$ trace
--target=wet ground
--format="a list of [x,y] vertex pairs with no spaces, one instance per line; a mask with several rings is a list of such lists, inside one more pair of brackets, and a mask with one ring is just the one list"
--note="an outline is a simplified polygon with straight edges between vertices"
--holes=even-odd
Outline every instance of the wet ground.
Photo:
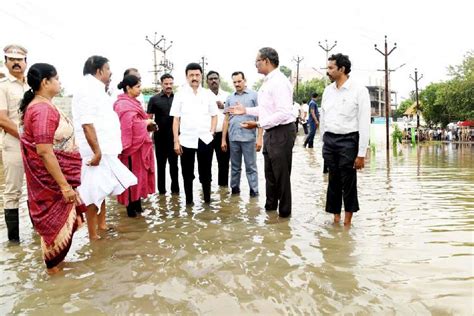
[[244,172],[242,176],[242,195],[234,196],[214,184],[211,206],[203,206],[199,201],[201,194],[196,180],[195,207],[184,207],[184,196],[152,196],[145,204],[146,210],[141,218],[127,218],[124,208],[109,202],[108,222],[115,228],[103,234],[102,240],[89,245],[85,226],[76,234],[63,271],[54,276],[47,275],[42,261],[39,239],[31,227],[23,199],[21,214],[21,245],[11,245],[6,241],[5,222],[0,220],[0,314],[58,315],[71,313],[88,315],[119,314],[297,315],[304,314],[455,314],[472,315],[474,291],[474,146],[433,143],[415,147],[404,145],[390,152],[390,164],[388,169],[383,146],[373,151],[358,179],[361,210],[354,216],[351,230],[332,225],[332,217],[324,212],[326,177],[322,172],[320,143],[313,149],[302,149],[303,136],[299,136],[295,146],[292,178],[293,214],[290,219],[280,219],[275,212],[264,212],[264,193],[263,159],[258,155],[260,190],[259,198],[250,198]]

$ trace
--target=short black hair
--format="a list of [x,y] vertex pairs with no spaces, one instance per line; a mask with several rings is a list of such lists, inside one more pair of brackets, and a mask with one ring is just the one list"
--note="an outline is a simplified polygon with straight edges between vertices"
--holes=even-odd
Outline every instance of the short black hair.
[[243,72],[241,71],[236,71],[232,73],[231,77],[239,75],[241,75],[243,80],[244,78],[245,80],[245,76]]
[[319,94],[315,92],[316,93],[312,93],[312,98],[316,98],[320,95]]
[[339,70],[342,66],[343,67],[345,68],[344,72],[346,75],[350,73],[351,71],[351,63],[349,59],[348,55],[344,55],[340,53],[336,54],[334,54],[329,57],[328,60],[329,61],[335,61],[335,63]]
[[174,81],[174,78],[171,74],[167,73],[163,74],[160,78],[161,83],[162,82],[166,79],[173,79]]
[[201,73],[202,75],[203,71],[201,65],[197,63],[189,63],[186,67],[185,71],[185,75],[189,74],[188,73],[188,71],[193,70],[199,70]]
[[98,70],[102,69],[102,68],[105,64],[109,62],[110,61],[106,58],[102,56],[95,55],[90,57],[86,60],[83,70],[83,75],[91,74],[92,76],[96,75],[97,71]]
[[275,49],[268,47],[264,47],[259,50],[260,57],[263,59],[268,59],[270,62],[274,67],[278,67],[279,65],[279,57],[277,52]]
[[220,76],[218,72],[213,70],[212,70],[208,72],[206,76],[206,79],[208,79],[210,75],[215,74],[220,78]]

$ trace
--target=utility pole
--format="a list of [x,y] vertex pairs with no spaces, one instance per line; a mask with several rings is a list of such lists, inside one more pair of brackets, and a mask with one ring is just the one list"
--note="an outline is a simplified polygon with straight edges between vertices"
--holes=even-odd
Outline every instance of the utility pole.
[[423,75],[422,74],[419,78],[417,68],[415,68],[415,78],[413,78],[410,74],[410,79],[414,80],[415,84],[416,105],[417,119],[417,124],[418,140],[419,142],[420,129],[419,131],[420,126],[419,111],[419,100],[418,85],[418,81],[422,79],[423,77]]
[[296,91],[295,95],[297,99],[299,95],[299,66],[301,62],[305,58],[298,56],[295,58],[293,58],[293,61],[295,61],[297,66],[296,83]]
[[[327,39],[325,39],[325,46],[322,45],[320,41],[318,41],[318,43],[319,47],[323,49],[326,53],[326,56],[325,63],[323,64],[327,65],[328,60],[329,56],[329,52],[337,45],[337,41],[334,41],[334,44],[330,47],[329,47]],[[327,76],[324,76],[325,81],[326,85],[325,83],[326,87],[328,84],[328,80]],[[320,68],[323,69],[327,69],[327,67],[323,67],[325,68]]]
[[[389,51],[388,50],[387,37],[385,34],[384,52],[383,52],[377,48],[377,44],[374,45],[375,49],[376,50],[383,55],[384,55],[385,65],[385,99],[386,133],[386,146],[387,154],[389,151],[389,146],[390,148],[389,139],[389,122],[390,100],[390,94],[388,85],[389,81],[388,57],[393,51],[393,50],[397,48],[396,43],[394,43],[394,47]],[[387,157],[388,159],[388,154]]]
[[205,75],[205,66],[207,66],[208,65],[207,60],[208,59],[204,56],[202,56],[201,59],[201,63],[200,63],[202,68],[203,74],[202,83],[202,87],[204,87]]
[[[152,41],[146,36],[145,40],[150,43],[153,47],[154,61],[154,69],[151,71],[154,75],[154,82],[155,90],[158,91],[158,87],[160,84],[158,77],[159,73],[168,71],[169,73],[173,69],[173,65],[170,61],[166,59],[166,53],[172,46],[173,42],[171,41],[169,46],[166,48],[166,40],[163,34],[159,40],[156,39],[157,35],[157,31],[154,34],[154,40]],[[161,52],[163,55],[162,61],[158,65],[157,58],[157,51]],[[162,41],[164,45],[159,46]],[[160,69],[158,68],[160,65]]]

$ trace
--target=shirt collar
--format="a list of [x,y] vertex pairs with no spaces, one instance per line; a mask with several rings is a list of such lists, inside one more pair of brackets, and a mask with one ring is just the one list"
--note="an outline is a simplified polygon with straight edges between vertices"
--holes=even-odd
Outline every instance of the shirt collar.
[[99,80],[95,77],[90,74],[87,74],[85,77],[86,79],[98,87],[101,87],[99,88],[103,89],[105,88],[105,84],[101,81]]
[[26,77],[23,78],[23,82],[19,80],[14,76],[10,73],[8,73],[10,72],[6,73],[6,76],[11,82],[15,82],[16,81],[23,84],[26,83]]
[[[245,88],[242,92],[242,94],[239,94],[241,95],[246,94],[248,94],[250,92],[249,88]],[[233,95],[240,95],[238,94],[236,90],[235,92],[234,90]]]
[[[165,93],[164,91],[161,91],[159,95],[162,97],[168,97]],[[174,96],[174,92],[172,92],[169,97],[173,97]]]
[[337,88],[336,83],[335,81],[332,85],[335,90],[349,90],[351,88],[352,84],[352,79],[349,77],[343,84],[339,89]]
[[273,69],[270,73],[269,73],[265,76],[264,81],[268,81],[269,80],[275,76],[276,76],[278,72],[280,72],[278,68]]

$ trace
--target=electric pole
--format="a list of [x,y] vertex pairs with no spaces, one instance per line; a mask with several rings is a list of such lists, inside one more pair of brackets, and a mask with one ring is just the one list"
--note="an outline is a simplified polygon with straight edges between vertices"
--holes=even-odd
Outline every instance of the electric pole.
[[416,104],[417,123],[417,126],[418,140],[419,142],[420,129],[419,131],[420,126],[419,111],[419,100],[418,85],[418,81],[422,79],[423,77],[423,75],[422,74],[419,78],[417,68],[415,68],[415,78],[413,78],[410,74],[410,79],[414,80],[415,84],[415,88]]
[[[397,48],[396,43],[394,43],[394,47],[389,51],[388,50],[387,37],[385,34],[384,52],[383,52],[377,48],[377,44],[374,45],[375,49],[376,50],[383,55],[384,55],[385,65],[385,99],[386,133],[386,146],[387,154],[389,151],[389,146],[390,148],[389,139],[389,123],[390,101],[390,94],[388,85],[389,81],[388,57],[393,51],[393,50]],[[388,154],[387,157],[388,159]]]
[[[318,43],[319,47],[323,49],[326,53],[326,59],[324,64],[327,65],[328,60],[329,56],[329,52],[337,45],[337,41],[334,41],[334,44],[330,47],[329,47],[327,39],[325,39],[325,46],[322,45],[320,41],[318,41]],[[324,77],[323,75],[326,84],[325,84],[327,87],[328,83],[328,79],[326,75]],[[323,69],[327,69],[327,67],[323,67],[325,68],[320,68]]]
[[[158,77],[159,73],[164,72],[169,72],[173,69],[173,65],[166,57],[166,53],[172,46],[173,42],[171,41],[169,46],[166,48],[166,40],[163,34],[159,40],[156,39],[157,35],[157,31],[154,34],[154,40],[152,41],[146,36],[145,40],[150,43],[153,47],[154,61],[154,67],[152,71],[151,71],[154,75],[154,82],[155,90],[158,91],[158,87],[160,84]],[[157,51],[161,52],[163,55],[162,61],[158,65],[157,58]],[[164,45],[159,46],[162,41]],[[160,69],[158,68],[160,65]]]
[[299,95],[299,66],[301,62],[304,58],[302,57],[298,56],[295,58],[293,58],[293,61],[295,61],[297,66],[296,81],[296,91],[295,95],[297,99]]
[[201,59],[201,63],[200,63],[202,68],[203,74],[202,83],[202,87],[204,87],[205,75],[205,66],[207,66],[208,65],[207,60],[208,59],[204,56],[202,56]]

